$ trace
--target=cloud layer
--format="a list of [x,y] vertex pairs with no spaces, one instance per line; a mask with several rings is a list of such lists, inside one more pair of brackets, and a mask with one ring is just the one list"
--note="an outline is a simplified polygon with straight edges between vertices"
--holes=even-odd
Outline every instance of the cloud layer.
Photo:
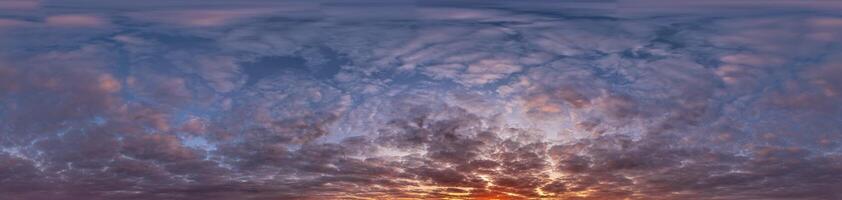
[[487,2],[480,4],[440,2],[299,3],[254,1],[152,2],[142,5],[95,1],[67,2],[14,0],[0,5],[0,47],[0,196],[9,200],[112,199],[838,199],[842,175],[842,81],[842,42],[842,17],[830,11],[838,10],[837,2],[779,2],[758,7],[755,3],[654,4],[650,2],[573,2],[557,4]]

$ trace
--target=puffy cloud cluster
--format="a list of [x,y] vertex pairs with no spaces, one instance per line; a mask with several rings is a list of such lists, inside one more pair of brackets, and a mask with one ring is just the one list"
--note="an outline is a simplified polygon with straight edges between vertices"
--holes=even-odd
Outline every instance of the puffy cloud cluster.
[[[748,3],[712,2],[691,10],[683,3],[662,4],[659,9],[634,6],[616,13],[604,2],[554,5],[490,2],[480,5],[453,3],[370,3],[365,6],[335,2],[307,3],[269,2],[153,2],[143,5],[94,1],[102,4],[72,6],[64,2],[16,0],[1,3],[0,36],[0,72],[0,199],[571,199],[838,199],[842,175],[842,106],[842,62],[839,58],[842,19],[820,3],[798,3],[791,7],[765,7],[759,11],[740,9]],[[407,12],[390,12],[399,7]]]

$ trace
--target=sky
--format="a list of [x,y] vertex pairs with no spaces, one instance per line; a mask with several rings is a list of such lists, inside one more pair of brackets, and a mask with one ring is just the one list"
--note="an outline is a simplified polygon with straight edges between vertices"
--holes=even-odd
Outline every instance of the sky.
[[616,199],[643,200],[706,199],[717,200],[788,199],[809,200],[842,199],[842,55],[842,2],[830,0],[660,1],[656,0],[486,1],[387,1],[155,0],[133,1],[89,0],[0,0],[0,200],[125,200],[438,199]]

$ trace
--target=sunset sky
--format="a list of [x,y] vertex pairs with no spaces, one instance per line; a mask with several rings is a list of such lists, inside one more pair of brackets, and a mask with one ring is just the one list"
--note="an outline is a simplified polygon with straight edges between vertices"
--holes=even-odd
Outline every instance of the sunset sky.
[[0,0],[0,200],[227,200],[442,199],[745,200],[842,200],[842,0],[593,0],[543,1],[393,0],[363,1],[209,0]]

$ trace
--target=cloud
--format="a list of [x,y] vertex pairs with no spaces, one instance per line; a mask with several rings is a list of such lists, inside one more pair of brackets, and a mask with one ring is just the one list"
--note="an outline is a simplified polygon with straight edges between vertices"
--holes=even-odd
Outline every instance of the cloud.
[[[776,2],[756,12],[738,8],[753,2],[671,3],[649,7],[635,5],[622,12],[605,12],[628,3],[566,3],[560,7],[534,3],[372,3],[368,6],[331,2],[294,4],[257,2],[154,2],[144,3],[106,2],[74,6],[49,1],[36,12],[4,15],[0,59],[0,195],[12,199],[486,199],[837,199],[842,170],[839,147],[842,133],[839,45],[833,38],[842,34],[839,18],[820,13],[819,2]],[[405,13],[386,10],[395,7],[408,8]]]
[[22,26],[31,25],[31,22],[23,21],[24,20],[8,19],[0,19],[0,28],[11,27],[15,27]]
[[9,10],[28,10],[37,9],[41,4],[39,0],[9,0],[1,2],[0,3],[0,9]]
[[53,15],[55,16],[50,16],[45,19],[45,23],[49,26],[64,27],[100,27],[108,24],[107,20],[97,16],[85,15]]
[[196,27],[209,27],[222,26],[226,25],[247,19],[265,15],[276,11],[276,10],[264,8],[249,8],[251,9],[219,10],[213,10],[209,9],[205,10],[162,10],[130,13],[128,16],[141,20],[165,24],[172,24],[181,26]]

